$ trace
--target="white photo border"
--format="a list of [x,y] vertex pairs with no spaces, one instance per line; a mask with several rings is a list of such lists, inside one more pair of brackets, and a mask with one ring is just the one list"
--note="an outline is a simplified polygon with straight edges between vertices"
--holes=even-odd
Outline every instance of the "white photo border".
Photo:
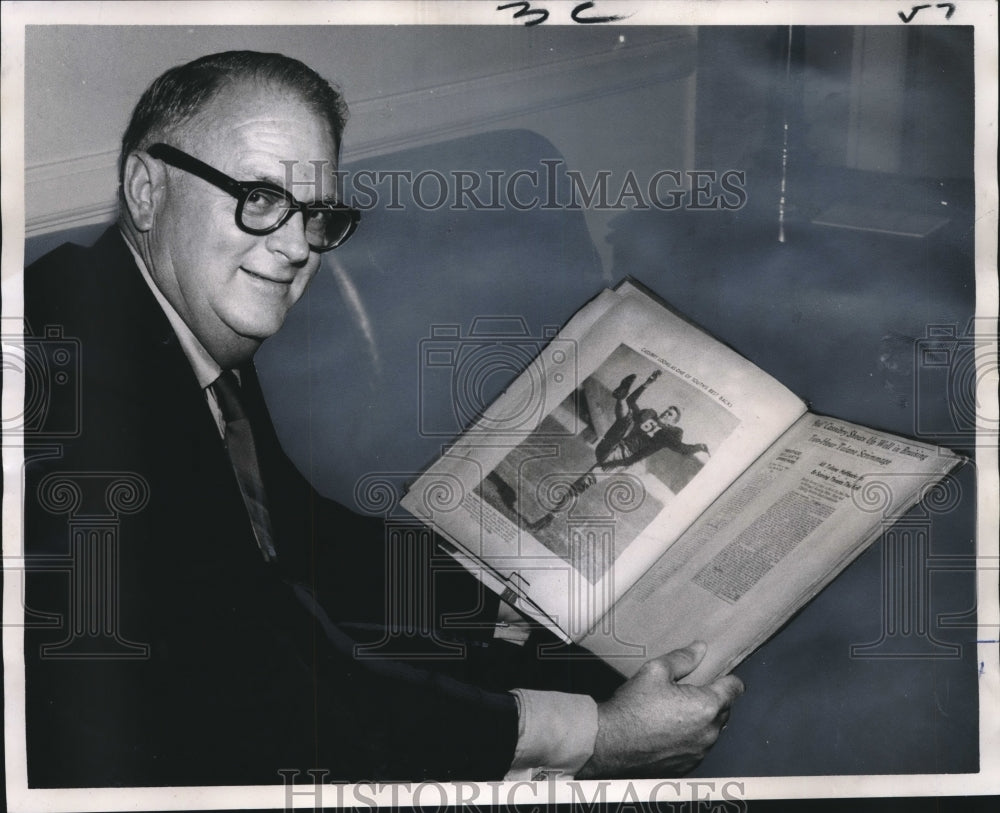
[[[323,804],[357,806],[473,803],[498,805],[572,803],[602,797],[609,802],[645,800],[679,803],[694,800],[986,794],[1000,792],[1000,669],[996,570],[983,566],[978,570],[980,693],[980,773],[941,775],[798,777],[721,777],[714,780],[638,780],[608,783],[553,780],[533,783],[430,783],[404,785],[298,786],[292,796],[282,786],[40,790],[27,788],[23,703],[23,642],[18,574],[20,528],[20,450],[5,439],[3,513],[4,596],[3,661],[7,808],[20,811],[107,810],[313,808],[320,792]],[[20,316],[24,231],[24,78],[26,25],[235,25],[335,25],[386,24],[522,25],[496,9],[498,2],[400,2],[17,2],[4,2],[2,43],[3,231],[3,316]],[[907,23],[902,18],[912,4],[899,2],[800,2],[600,0],[599,6],[631,15],[620,24],[752,25],[970,25],[975,27],[976,122],[975,166],[977,316],[990,321],[997,317],[997,5],[990,0],[953,0],[954,15],[945,22],[945,8],[924,5]],[[994,438],[981,437],[978,443],[978,558],[981,563],[998,560],[997,452]],[[568,24],[576,2],[544,0],[555,24]],[[24,393],[16,380],[4,381],[5,414],[20,404]]]

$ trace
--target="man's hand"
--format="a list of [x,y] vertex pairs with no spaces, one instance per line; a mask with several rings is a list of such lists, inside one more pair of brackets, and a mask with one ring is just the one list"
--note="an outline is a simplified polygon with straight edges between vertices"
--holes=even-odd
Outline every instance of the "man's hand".
[[676,681],[692,672],[704,657],[706,646],[703,642],[695,642],[684,648],[673,651],[648,662],[607,701],[598,705],[598,732],[594,753],[576,776],[581,779],[602,776],[675,776],[683,774],[695,767],[716,740],[729,715],[730,705],[745,690],[739,678],[729,674],[705,686],[679,685]]

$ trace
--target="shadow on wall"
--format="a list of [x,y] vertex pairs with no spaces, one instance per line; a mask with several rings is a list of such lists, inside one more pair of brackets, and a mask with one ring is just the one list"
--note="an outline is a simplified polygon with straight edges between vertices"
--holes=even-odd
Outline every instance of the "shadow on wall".
[[[948,222],[926,237],[916,238],[816,225],[803,217],[786,220],[786,242],[779,242],[777,198],[766,184],[760,190],[748,185],[750,200],[759,190],[771,205],[736,211],[629,212],[616,219],[609,239],[613,246],[613,278],[631,273],[654,289],[684,314],[755,362],[807,401],[815,411],[903,434],[956,445],[947,428],[951,422],[943,390],[917,397],[919,386],[937,371],[917,367],[917,346],[932,325],[951,325],[961,336],[974,312],[975,294],[971,183],[952,198]],[[971,389],[972,379],[957,383]],[[940,427],[940,436],[926,430]]]

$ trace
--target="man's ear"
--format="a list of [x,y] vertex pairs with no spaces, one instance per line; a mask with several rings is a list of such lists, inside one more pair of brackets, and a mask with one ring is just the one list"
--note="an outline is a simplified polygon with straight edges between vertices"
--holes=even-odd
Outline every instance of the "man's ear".
[[123,197],[133,224],[137,230],[144,232],[152,228],[156,211],[160,204],[164,191],[165,171],[162,163],[141,150],[133,152],[127,157],[123,177]]

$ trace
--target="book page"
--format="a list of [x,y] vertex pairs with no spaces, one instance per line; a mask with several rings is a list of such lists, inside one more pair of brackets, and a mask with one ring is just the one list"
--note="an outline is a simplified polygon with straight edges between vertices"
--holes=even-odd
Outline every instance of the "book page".
[[518,379],[412,488],[402,505],[445,535],[491,571],[490,584],[505,583],[508,601],[521,597],[518,607],[569,640],[584,634],[662,553],[805,409],[803,402],[756,366],[627,283],[604,293],[580,311]]
[[920,498],[934,499],[930,488],[961,459],[949,452],[838,420],[807,414],[734,484],[643,577],[581,643],[630,676],[645,660],[700,639],[709,644],[706,658],[687,681],[704,682],[730,669],[758,646]]

